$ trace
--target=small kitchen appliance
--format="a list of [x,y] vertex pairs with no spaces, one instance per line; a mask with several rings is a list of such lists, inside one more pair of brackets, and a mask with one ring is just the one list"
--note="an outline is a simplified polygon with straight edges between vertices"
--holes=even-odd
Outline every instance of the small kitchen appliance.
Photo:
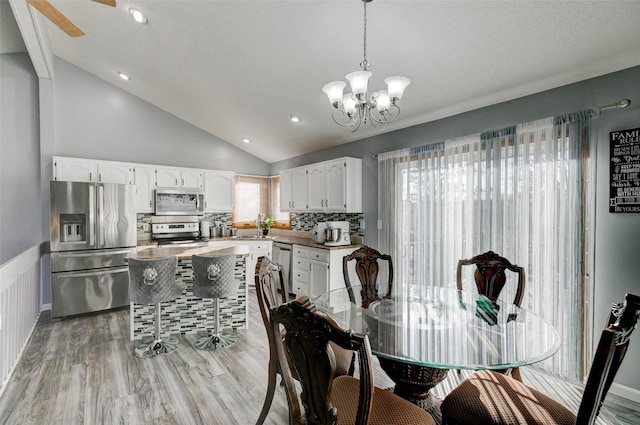
[[186,216],[199,215],[204,215],[204,195],[203,191],[196,189],[155,189],[155,216],[178,216],[182,215]]
[[316,243],[323,244],[325,243],[325,233],[326,227],[327,227],[325,222],[319,222],[314,226],[313,230],[313,234],[314,240]]
[[329,246],[340,246],[351,245],[351,241],[349,231],[349,222],[345,221],[326,221],[325,238],[324,245]]

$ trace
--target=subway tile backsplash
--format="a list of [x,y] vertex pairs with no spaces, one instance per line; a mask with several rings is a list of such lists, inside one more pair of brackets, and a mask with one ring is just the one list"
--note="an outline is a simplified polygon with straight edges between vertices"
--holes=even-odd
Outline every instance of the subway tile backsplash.
[[[361,228],[361,223],[364,218],[364,213],[290,213],[292,231],[299,231],[311,232],[314,226],[317,222],[332,221],[348,221],[350,224],[350,235],[364,237],[364,229]],[[138,239],[149,239],[151,236],[151,214],[138,213],[137,216],[137,227]],[[232,221],[232,213],[206,213],[203,218],[207,218],[224,225],[231,225]]]

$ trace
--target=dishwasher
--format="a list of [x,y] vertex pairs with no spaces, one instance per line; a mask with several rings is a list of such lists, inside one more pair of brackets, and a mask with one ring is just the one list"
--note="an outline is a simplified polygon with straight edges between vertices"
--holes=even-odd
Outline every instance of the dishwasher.
[[292,245],[278,242],[273,242],[273,249],[272,253],[274,262],[279,264],[282,266],[285,283],[285,287],[286,287],[289,294],[292,293],[291,265],[292,259]]

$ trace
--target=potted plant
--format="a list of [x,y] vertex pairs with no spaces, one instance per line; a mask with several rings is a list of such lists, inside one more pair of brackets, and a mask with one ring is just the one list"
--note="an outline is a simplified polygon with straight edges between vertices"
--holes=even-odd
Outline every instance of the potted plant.
[[264,217],[261,221],[260,226],[262,230],[262,235],[267,236],[269,232],[270,227],[276,224],[272,217]]

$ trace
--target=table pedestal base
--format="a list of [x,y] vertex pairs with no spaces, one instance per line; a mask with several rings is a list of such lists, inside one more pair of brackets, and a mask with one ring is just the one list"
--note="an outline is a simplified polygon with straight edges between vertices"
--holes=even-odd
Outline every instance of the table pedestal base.
[[382,358],[379,357],[379,362],[381,367],[395,384],[394,393],[407,400],[412,402],[431,414],[437,424],[442,424],[442,418],[439,401],[430,393],[430,389],[444,380],[447,376],[448,370],[415,365]]

